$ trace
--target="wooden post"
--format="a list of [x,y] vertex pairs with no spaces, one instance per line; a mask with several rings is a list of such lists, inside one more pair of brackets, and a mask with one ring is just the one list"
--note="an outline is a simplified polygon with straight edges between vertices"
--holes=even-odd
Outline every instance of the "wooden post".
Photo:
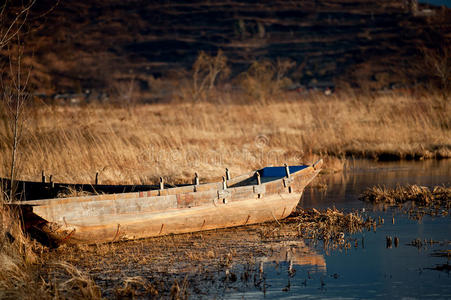
[[199,185],[199,177],[197,171],[195,174],[194,181],[194,185]]
[[53,175],[50,175],[49,178],[49,182],[51,183],[51,187],[54,188],[53,177]]
[[286,172],[286,175],[289,179],[290,175],[289,166],[286,164],[284,164]]
[[226,179],[229,180],[231,179],[230,172],[228,168],[224,169],[226,170]]
[[163,190],[164,188],[164,181],[163,177],[160,177],[160,190]]
[[223,188],[224,190],[227,189],[227,183],[225,177],[224,176],[222,177],[223,183]]
[[390,236],[386,236],[386,248],[392,248],[392,237]]
[[260,172],[256,172],[257,182],[258,185],[261,185],[261,177],[259,173]]
[[98,177],[99,173],[97,172],[96,171],[95,180],[95,185],[98,185]]
[[41,175],[42,183],[45,183],[46,179],[45,173],[43,169],[41,172]]

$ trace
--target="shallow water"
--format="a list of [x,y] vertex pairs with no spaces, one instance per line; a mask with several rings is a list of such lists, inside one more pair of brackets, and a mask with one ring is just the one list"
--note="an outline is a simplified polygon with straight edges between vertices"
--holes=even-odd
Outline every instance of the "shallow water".
[[[349,299],[372,298],[446,298],[451,299],[451,277],[448,271],[441,271],[433,269],[448,263],[448,258],[430,256],[437,250],[451,250],[451,217],[423,217],[421,221],[409,219],[402,211],[390,208],[382,209],[357,199],[366,188],[376,185],[394,186],[398,184],[443,185],[451,186],[451,160],[436,161],[380,163],[363,160],[348,162],[345,172],[321,176],[318,180],[307,187],[300,204],[305,209],[314,208],[320,210],[334,206],[346,212],[359,210],[361,214],[376,218],[381,217],[386,221],[375,230],[344,236],[351,244],[351,248],[345,251],[342,245],[334,249],[324,248],[322,241],[303,239],[294,228],[297,223],[275,222],[241,227],[109,244],[69,248],[63,247],[47,254],[50,259],[68,261],[91,276],[102,291],[102,297],[111,298],[130,296],[145,299],[149,298],[148,283],[160,292],[157,297],[170,298],[176,281],[182,299],[187,294],[190,299],[272,299],[331,298]],[[440,241],[437,243],[425,243],[419,247],[408,245],[415,239]],[[399,238],[398,246],[386,247],[386,236]],[[130,290],[133,295],[123,293]]]
[[[347,250],[324,250],[321,244],[311,245],[311,249],[324,258],[324,263],[298,264],[293,260],[291,273],[289,259],[265,262],[263,268],[264,287],[236,288],[226,290],[223,298],[234,299],[268,298],[273,299],[332,298],[349,299],[372,298],[451,299],[451,276],[448,271],[433,269],[450,263],[449,258],[431,256],[436,250],[451,250],[451,216],[435,217],[425,216],[420,221],[408,219],[407,215],[396,209],[389,208],[385,210],[377,209],[372,205],[358,200],[358,196],[368,187],[376,185],[384,185],[392,187],[398,184],[416,184],[428,186],[441,185],[451,185],[451,160],[436,161],[379,163],[367,161],[351,161],[343,174],[328,175],[322,179],[327,188],[307,188],[302,201],[302,207],[321,209],[334,206],[349,211],[358,209],[364,214],[377,218],[381,217],[386,221],[374,231],[367,231],[352,235],[352,247]],[[387,249],[386,236],[399,237],[399,245]],[[437,241],[417,247],[409,245],[415,239]]]
[[424,3],[425,3],[437,6],[442,6],[451,7],[451,1],[449,0],[420,0],[417,2]]

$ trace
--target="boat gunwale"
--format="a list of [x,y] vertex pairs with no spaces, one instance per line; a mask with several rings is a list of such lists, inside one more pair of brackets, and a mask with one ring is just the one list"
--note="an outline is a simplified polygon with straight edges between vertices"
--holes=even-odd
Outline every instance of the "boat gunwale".
[[[148,196],[143,194],[148,192],[141,192],[119,193],[95,195],[80,196],[61,198],[55,198],[34,200],[13,202],[12,205],[29,206],[42,206],[64,204],[75,202],[93,202],[108,201],[126,199],[130,199],[145,198],[149,200],[153,198],[157,199],[161,197],[184,195],[192,193],[198,193],[209,192],[214,190],[219,191],[225,190],[234,191],[252,186],[267,186],[271,184],[275,184],[276,182],[283,183],[287,176],[279,177],[260,184],[250,184],[241,186],[222,188],[222,182],[204,183],[197,185],[193,184],[184,186],[165,189],[159,191],[164,191],[164,195],[154,195]],[[263,169],[258,170],[249,172],[230,179],[226,181],[226,185],[229,182],[235,182],[234,185],[242,181],[252,178],[258,172]],[[322,160],[321,160],[309,165],[302,165],[306,167],[290,174],[290,176],[295,177],[312,170],[317,170],[316,166],[319,164],[322,165]],[[193,190],[177,193],[168,193],[169,190],[173,192],[177,189],[181,189],[193,186]],[[201,191],[196,191],[195,187],[202,187]],[[209,185],[213,186],[209,189],[203,189]],[[154,192],[160,190],[148,190]]]

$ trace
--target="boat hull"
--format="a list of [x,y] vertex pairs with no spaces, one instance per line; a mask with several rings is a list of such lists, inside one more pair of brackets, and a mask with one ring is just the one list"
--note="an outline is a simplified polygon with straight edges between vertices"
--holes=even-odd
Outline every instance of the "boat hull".
[[253,175],[219,183],[190,186],[140,192],[39,200],[15,203],[22,211],[25,228],[42,242],[51,245],[83,243],[92,244],[153,237],[246,225],[278,220],[287,217],[295,208],[301,198],[304,188],[320,171],[322,160],[310,166],[292,167],[295,173],[291,174],[288,166],[284,177],[285,167],[273,167],[262,169],[262,177],[258,171]]
[[74,221],[68,224],[63,222],[53,223],[53,228],[49,227],[44,229],[51,238],[58,243],[102,243],[129,240],[173,234],[177,234],[232,227],[280,220],[288,216],[295,208],[303,193],[292,193],[287,195],[278,194],[258,199],[258,198],[226,203],[219,203],[212,205],[180,209],[174,209],[158,212],[147,212],[134,214],[114,215],[107,216],[96,222],[86,220]]

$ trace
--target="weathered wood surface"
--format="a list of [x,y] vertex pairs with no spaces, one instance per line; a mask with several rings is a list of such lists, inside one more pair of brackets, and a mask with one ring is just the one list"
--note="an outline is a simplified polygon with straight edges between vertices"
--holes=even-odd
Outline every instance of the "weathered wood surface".
[[[56,198],[69,192],[72,190],[81,192],[81,191],[94,194],[108,194],[121,193],[119,194],[146,192],[154,190],[156,191],[151,195],[158,195],[158,191],[160,188],[160,184],[150,185],[116,185],[98,184],[98,180],[95,184],[65,183],[45,181],[45,176],[43,175],[43,181],[38,182],[19,180],[14,180],[14,188],[15,198],[24,201],[47,199]],[[7,178],[0,178],[0,186],[5,194],[9,194],[11,187],[11,181]],[[222,185],[221,181],[216,183],[200,183],[197,187],[198,190],[205,190]],[[231,179],[227,181],[228,185],[233,185],[238,181],[248,177],[252,174],[248,173]],[[194,189],[193,185],[178,185],[179,190],[173,190],[176,192],[193,191]],[[175,187],[166,183],[164,185],[165,189],[171,189]]]
[[123,214],[94,216],[75,219],[65,222],[55,222],[59,226],[45,229],[54,239],[69,243],[100,243],[157,236],[192,232],[252,224],[281,219],[287,217],[295,207],[301,197],[301,193],[293,193],[289,195],[273,195],[260,199],[252,199],[241,201],[224,203],[219,201],[214,205],[203,206],[186,209],[173,209],[157,212],[145,212],[133,214]]
[[[223,182],[188,186],[159,190],[144,191],[133,193],[114,194],[18,202],[14,205],[23,206],[27,212],[24,217],[26,223],[28,219],[33,220],[32,228],[42,232],[59,243],[98,243],[190,232],[258,223],[281,219],[289,215],[296,206],[301,197],[304,187],[319,173],[322,161],[285,177],[258,183],[254,172],[228,180],[225,185],[237,187],[224,188]],[[241,186],[240,182],[247,182]]]

